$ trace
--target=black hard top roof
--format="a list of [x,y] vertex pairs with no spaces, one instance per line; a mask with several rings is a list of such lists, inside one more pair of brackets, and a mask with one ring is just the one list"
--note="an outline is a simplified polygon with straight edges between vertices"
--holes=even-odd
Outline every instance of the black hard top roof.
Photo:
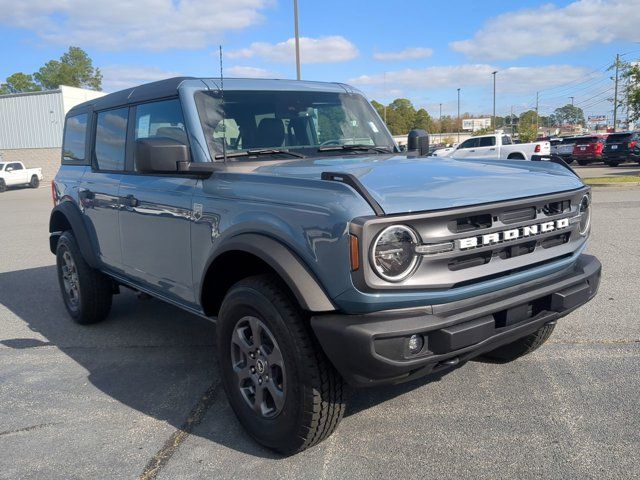
[[193,77],[174,77],[171,78],[149,83],[119,91],[85,102],[74,107],[68,112],[71,114],[81,113],[88,110],[102,110],[139,102],[161,98],[175,96],[179,87],[184,81],[193,79]]

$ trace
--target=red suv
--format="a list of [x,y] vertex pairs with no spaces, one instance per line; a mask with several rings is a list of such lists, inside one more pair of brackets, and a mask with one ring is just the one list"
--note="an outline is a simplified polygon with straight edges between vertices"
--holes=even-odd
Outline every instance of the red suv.
[[593,136],[576,137],[572,155],[573,159],[575,159],[579,165],[583,166],[595,162],[602,161],[602,154],[605,140],[605,136],[591,135]]

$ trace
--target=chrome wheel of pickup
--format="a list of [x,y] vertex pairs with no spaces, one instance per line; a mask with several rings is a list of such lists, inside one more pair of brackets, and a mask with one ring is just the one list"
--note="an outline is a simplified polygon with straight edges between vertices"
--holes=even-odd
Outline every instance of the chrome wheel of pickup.
[[75,309],[80,305],[80,293],[78,272],[77,267],[69,251],[65,251],[62,256],[62,263],[61,267],[62,271],[62,278],[66,295],[70,306]]
[[247,316],[240,319],[236,325],[231,340],[231,360],[241,394],[249,406],[260,416],[266,418],[273,418],[281,412],[285,401],[285,369],[282,354],[273,334],[259,318]]

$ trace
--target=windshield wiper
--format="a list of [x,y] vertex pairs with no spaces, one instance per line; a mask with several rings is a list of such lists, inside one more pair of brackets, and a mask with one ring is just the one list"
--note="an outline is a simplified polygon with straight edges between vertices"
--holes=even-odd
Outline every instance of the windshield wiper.
[[[253,156],[270,155],[287,155],[292,156],[298,158],[305,158],[305,156],[297,153],[282,149],[272,148],[266,149],[257,149],[240,151],[234,152],[230,152],[226,154],[227,159],[228,158],[248,156],[247,157]],[[224,158],[224,154],[215,155],[215,159],[220,159]]]
[[358,144],[349,144],[345,145],[339,145],[323,146],[318,148],[318,152],[331,151],[373,151],[381,153],[392,153],[390,149],[386,147],[379,147],[370,145]]

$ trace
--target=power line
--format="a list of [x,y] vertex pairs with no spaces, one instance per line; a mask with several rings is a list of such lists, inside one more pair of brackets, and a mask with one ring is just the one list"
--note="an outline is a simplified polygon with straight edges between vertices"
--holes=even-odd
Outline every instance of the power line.
[[576,102],[576,105],[582,105],[587,103],[603,94],[607,94],[612,92],[614,88],[613,87],[609,87],[609,88],[605,90],[600,92],[593,96],[587,99]]

